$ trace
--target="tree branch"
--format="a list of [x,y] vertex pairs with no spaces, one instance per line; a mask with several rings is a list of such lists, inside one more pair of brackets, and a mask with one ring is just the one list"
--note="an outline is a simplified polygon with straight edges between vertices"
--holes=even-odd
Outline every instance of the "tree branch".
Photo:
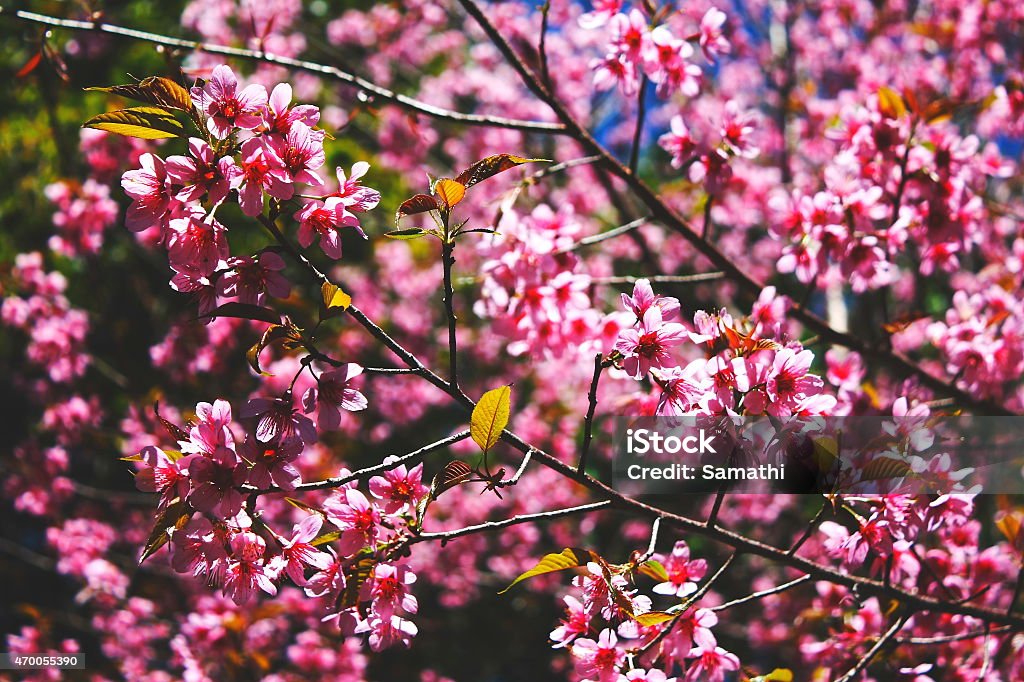
[[12,12],[8,9],[0,7],[0,13],[24,22],[78,31],[91,31],[168,47],[238,58],[275,65],[321,75],[346,84],[372,96],[411,111],[438,119],[466,125],[501,128],[546,134],[563,134],[566,128],[561,124],[536,121],[528,121],[495,116],[465,114],[429,104],[389,90],[370,81],[331,66],[260,51],[188,40],[124,27],[108,23],[62,19],[42,14],[20,10]]

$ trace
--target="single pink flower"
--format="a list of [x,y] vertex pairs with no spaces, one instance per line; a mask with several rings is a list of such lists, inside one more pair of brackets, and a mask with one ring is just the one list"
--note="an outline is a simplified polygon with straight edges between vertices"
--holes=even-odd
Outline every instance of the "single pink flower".
[[368,500],[362,492],[354,489],[346,489],[325,500],[324,508],[328,515],[328,519],[342,531],[337,549],[344,556],[352,555],[364,547],[374,544],[378,535],[381,518],[378,508]]
[[228,560],[224,575],[223,591],[238,605],[248,603],[259,589],[272,596],[277,594],[277,587],[274,582],[277,576],[275,571],[262,560],[266,549],[266,544],[262,537],[250,531],[244,531],[233,536],[231,542],[232,555]]
[[245,216],[253,217],[260,214],[263,208],[263,192],[267,193],[273,197],[284,200],[293,197],[294,189],[280,159],[270,150],[263,145],[259,139],[253,138],[243,143],[241,149],[242,160],[239,173],[234,176],[234,186],[238,189],[240,205]]
[[264,251],[255,256],[228,259],[227,264],[232,269],[218,279],[218,290],[221,296],[238,298],[238,302],[255,305],[262,305],[265,293],[277,298],[287,298],[291,290],[291,284],[280,273],[285,267],[284,260],[274,251]]
[[233,157],[225,156],[216,160],[213,149],[203,140],[196,138],[190,138],[188,147],[191,156],[174,155],[166,159],[166,173],[172,182],[183,186],[175,196],[181,202],[195,202],[207,195],[210,202],[215,205],[221,202],[227,196],[232,183],[242,171],[236,166]]
[[154,446],[146,446],[140,453],[146,466],[137,472],[135,479],[136,488],[145,492],[155,492],[161,495],[159,507],[164,509],[174,498],[183,498],[189,493],[190,483],[188,475],[188,465],[191,458],[187,456],[174,459],[162,450]]
[[625,651],[617,647],[617,638],[613,630],[605,629],[600,634],[597,641],[587,638],[577,639],[570,649],[575,660],[576,673],[582,677],[597,680],[597,682],[614,682],[618,676],[618,668],[625,660]]
[[271,136],[263,140],[265,147],[278,159],[287,175],[287,181],[291,183],[304,183],[317,186],[324,185],[323,180],[315,171],[324,165],[326,158],[323,146],[325,133],[321,130],[314,130],[301,122],[295,121],[286,136]]
[[284,440],[296,434],[304,443],[309,444],[317,441],[316,429],[312,421],[294,408],[290,392],[284,396],[275,398],[252,398],[243,409],[240,416],[247,418],[259,417],[255,434],[258,442],[267,443],[279,438]]
[[273,484],[284,490],[292,490],[301,482],[300,473],[293,463],[303,451],[303,442],[298,438],[292,437],[267,443],[247,439],[240,448],[240,456],[252,465],[248,475],[248,483],[258,488],[268,488]]
[[716,645],[698,645],[689,652],[688,657],[697,659],[687,671],[684,677],[684,682],[723,682],[725,678],[725,671],[737,671],[740,665],[738,657],[722,648]]
[[[419,501],[428,493],[428,489],[422,482],[423,463],[419,463],[408,472],[404,464],[387,471],[381,476],[373,476],[369,482],[369,490],[374,497],[383,501],[385,513],[393,514],[403,510],[414,510]],[[384,459],[384,465],[394,461],[397,457],[392,455]]]
[[363,368],[356,363],[346,363],[339,367],[323,373],[317,378],[317,386],[309,388],[303,396],[304,410],[307,414],[317,410],[317,426],[322,430],[337,430],[340,426],[341,410],[358,411],[366,409],[368,403],[364,395],[352,385],[354,379],[362,374]]
[[208,118],[207,124],[211,133],[218,139],[225,139],[237,128],[255,130],[263,121],[263,112],[267,104],[267,93],[263,85],[251,84],[239,92],[237,78],[230,67],[222,64],[214,68],[210,79],[203,88],[196,87],[192,88],[192,97]]
[[715,61],[720,54],[728,54],[731,50],[730,43],[723,33],[723,27],[727,19],[726,13],[715,7],[710,7],[701,19],[699,31],[699,43],[706,58],[710,61]]
[[661,368],[676,364],[668,350],[684,341],[688,337],[685,329],[680,323],[663,323],[661,307],[651,306],[644,315],[639,327],[623,330],[616,341],[615,348],[624,356],[623,367],[628,374],[637,379],[643,378],[652,367]]
[[282,543],[282,557],[285,565],[283,570],[297,586],[307,586],[307,581],[304,574],[305,567],[309,566],[324,571],[328,570],[333,562],[333,557],[328,553],[318,550],[314,545],[310,544],[318,535],[323,523],[323,517],[318,514],[311,514],[293,528],[293,536]]
[[707,570],[707,562],[703,559],[691,560],[689,547],[685,541],[680,540],[675,545],[672,552],[667,556],[655,556],[661,562],[669,576],[669,580],[658,584],[652,589],[656,594],[669,595],[684,598],[697,591],[697,581],[703,578]]
[[377,614],[385,618],[392,616],[400,609],[410,614],[415,614],[418,609],[418,602],[416,598],[408,589],[416,580],[416,575],[404,565],[396,564],[380,563],[375,566],[371,579],[364,583],[362,590],[363,599],[370,601],[372,610]]
[[139,157],[141,169],[126,171],[122,176],[121,185],[125,192],[133,201],[126,214],[126,225],[130,230],[138,232],[162,223],[170,205],[170,195],[165,161],[154,154],[146,153]]
[[210,216],[199,213],[192,213],[185,217],[173,219],[169,222],[168,239],[168,257],[171,267],[177,272],[184,273],[194,278],[207,277],[217,270],[218,266],[230,253],[226,235],[227,228]]
[[642,320],[647,310],[656,305],[661,309],[663,321],[670,321],[675,319],[679,316],[680,304],[678,298],[655,295],[648,279],[642,278],[635,282],[632,296],[622,293],[621,300],[625,308],[634,313],[638,321]]
[[[359,221],[347,208],[343,200],[338,197],[329,197],[324,202],[310,201],[305,204],[302,209],[294,214],[294,218],[299,221],[298,240],[301,246],[308,247],[319,237],[319,244],[325,255],[334,259],[340,259],[342,254],[340,228],[348,226],[358,228]],[[360,228],[359,232],[365,237]]]
[[382,196],[378,191],[362,185],[360,179],[366,175],[371,165],[364,161],[353,163],[350,175],[347,177],[342,167],[336,167],[336,173],[339,184],[339,190],[331,195],[342,199],[342,203],[350,210],[354,212],[373,210],[379,203]]
[[189,473],[194,486],[188,497],[189,503],[198,511],[215,513],[222,518],[229,518],[237,514],[242,508],[243,496],[239,488],[246,481],[247,469],[245,463],[229,464],[197,455],[189,464]]
[[274,87],[270,94],[267,109],[264,115],[265,123],[269,133],[286,137],[294,123],[302,123],[311,128],[315,127],[319,121],[320,115],[318,107],[314,105],[291,105],[292,95],[292,87],[286,83],[280,83]]

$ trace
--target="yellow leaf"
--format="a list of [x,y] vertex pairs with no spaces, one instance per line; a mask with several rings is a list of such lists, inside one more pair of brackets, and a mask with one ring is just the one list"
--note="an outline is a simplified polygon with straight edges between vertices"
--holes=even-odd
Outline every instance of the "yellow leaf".
[[647,627],[660,624],[672,620],[675,616],[675,614],[659,611],[652,611],[646,613],[635,615],[634,620],[641,625]]
[[344,309],[350,306],[352,302],[352,298],[339,287],[326,281],[322,286],[322,295],[324,304],[328,309],[335,308],[339,308]]
[[465,195],[466,191],[465,185],[452,179],[442,178],[435,183],[434,191],[435,195],[441,200],[443,207],[449,209],[461,202]]
[[889,118],[902,118],[907,112],[903,99],[898,93],[887,87],[883,86],[878,90],[879,106],[879,112]]
[[566,548],[561,553],[545,555],[532,569],[521,574],[507,587],[498,594],[503,594],[520,582],[539,575],[584,566],[596,558],[594,554],[588,550],[576,548]]
[[489,451],[498,441],[504,428],[508,424],[510,413],[510,386],[503,386],[486,392],[474,408],[471,417],[470,429],[472,438],[484,452]]
[[93,117],[83,124],[83,127],[93,128],[121,135],[146,139],[161,139],[185,136],[183,125],[166,109],[155,107],[135,107],[127,109],[109,112]]

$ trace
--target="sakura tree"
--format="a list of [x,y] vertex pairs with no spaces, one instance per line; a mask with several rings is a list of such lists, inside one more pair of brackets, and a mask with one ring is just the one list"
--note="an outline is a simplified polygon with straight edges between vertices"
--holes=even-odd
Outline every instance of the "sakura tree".
[[[404,0],[392,3],[194,0],[149,14],[142,3],[0,9],[15,92],[4,148],[14,153],[3,205],[15,219],[0,245],[5,394],[3,572],[18,593],[5,598],[6,648],[13,654],[86,652],[87,679],[587,680],[591,681],[1012,680],[1024,679],[1023,496],[970,487],[952,459],[917,456],[937,443],[931,427],[958,414],[1018,418],[1024,411],[1024,194],[1018,165],[1024,142],[1024,7],[1012,2],[741,2]],[[810,494],[638,494],[612,477],[617,418],[766,419],[776,428],[834,418],[885,417],[886,464],[869,463],[852,486]],[[863,488],[895,473],[931,487]],[[1023,492],[1019,460],[999,491]],[[835,456],[840,440],[818,438],[813,456]],[[61,679],[52,667],[16,679]]]

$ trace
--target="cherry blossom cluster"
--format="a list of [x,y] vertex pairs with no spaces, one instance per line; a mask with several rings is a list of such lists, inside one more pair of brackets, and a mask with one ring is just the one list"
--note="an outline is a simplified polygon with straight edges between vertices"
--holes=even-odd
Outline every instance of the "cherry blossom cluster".
[[52,382],[67,383],[84,373],[90,361],[85,345],[85,338],[89,331],[89,321],[86,313],[73,307],[65,296],[68,281],[60,272],[45,272],[41,252],[17,255],[10,281],[5,287],[5,296],[0,307],[0,319],[5,325],[25,331],[30,337],[25,354],[30,363],[45,370]]
[[291,288],[280,272],[285,266],[279,255],[267,250],[248,257],[231,256],[227,238],[227,227],[214,216],[229,195],[236,198],[244,216],[260,216],[269,200],[275,204],[300,197],[295,186],[304,184],[324,193],[305,199],[293,218],[300,224],[296,235],[303,248],[316,242],[329,258],[341,258],[341,231],[348,226],[365,238],[356,213],[376,207],[380,194],[359,182],[370,166],[364,162],[356,163],[349,175],[337,168],[337,189],[331,191],[318,171],[327,161],[323,147],[325,132],[316,128],[320,114],[316,106],[292,103],[292,87],[286,83],[277,84],[269,95],[263,85],[251,84],[241,89],[231,68],[218,64],[205,86],[196,86],[191,93],[196,110],[205,120],[204,138],[190,137],[187,154],[162,158],[149,152],[141,156],[141,168],[124,173],[121,185],[133,201],[126,218],[128,228],[137,232],[155,229],[167,250],[172,271],[171,288],[196,296],[201,316],[213,311],[222,300],[234,299],[241,303],[260,304],[266,296],[285,298]]
[[[636,282],[632,296],[621,294],[624,307],[634,315],[635,324],[619,333],[614,347],[627,374],[636,379],[650,378],[662,390],[656,409],[658,415],[677,416],[689,414],[737,414],[783,416],[829,414],[836,404],[836,399],[824,391],[824,381],[809,371],[814,354],[793,340],[784,345],[774,340],[783,321],[787,303],[772,290],[765,290],[755,307],[751,320],[755,325],[747,331],[724,309],[717,313],[697,312],[690,328],[677,321],[680,308],[678,299],[655,294],[648,280],[641,279]],[[680,366],[675,350],[684,343],[697,344],[706,356]]]
[[514,355],[533,354],[560,356],[568,349],[576,348],[594,336],[603,321],[593,308],[589,293],[590,277],[578,271],[579,258],[570,250],[583,229],[571,210],[563,209],[557,212],[542,204],[526,217],[512,212],[505,213],[498,227],[500,234],[492,243],[479,246],[486,259],[482,267],[483,280],[480,299],[475,305],[475,313],[494,320],[495,331],[511,339],[507,349]]
[[667,23],[653,26],[643,10],[636,8],[626,11],[621,0],[611,0],[595,3],[594,11],[582,15],[579,20],[582,27],[589,28],[606,27],[609,43],[606,56],[591,63],[594,72],[594,87],[601,91],[617,86],[624,96],[633,96],[638,92],[642,77],[656,84],[658,95],[666,98],[678,92],[692,99],[700,93],[703,72],[700,66],[692,61],[695,51],[691,42],[698,44],[708,62],[714,62],[719,55],[729,53],[731,46],[723,30],[727,15],[716,7],[708,9],[695,33],[682,40]]
[[555,648],[568,647],[574,659],[577,675],[588,682],[626,682],[634,680],[669,682],[665,670],[681,669],[684,681],[706,680],[723,681],[727,672],[739,670],[739,658],[718,645],[711,628],[718,624],[718,616],[709,609],[690,605],[686,600],[699,590],[698,585],[706,576],[708,566],[705,560],[692,558],[686,541],[679,540],[668,555],[652,553],[649,565],[657,566],[658,583],[651,589],[654,595],[679,599],[677,612],[662,623],[644,625],[636,619],[652,612],[652,598],[632,589],[626,575],[598,562],[589,562],[585,572],[572,580],[580,596],[565,595],[566,613],[561,623],[550,635]]
[[894,94],[874,96],[868,106],[844,109],[836,126],[827,133],[837,144],[836,154],[823,173],[823,186],[815,191],[797,190],[791,197],[776,196],[774,232],[788,244],[779,263],[779,272],[794,273],[801,282],[816,282],[824,286],[847,281],[856,293],[897,283],[902,273],[901,257],[914,250],[917,271],[925,277],[939,271],[954,272],[961,266],[961,258],[994,238],[999,239],[1011,226],[985,220],[984,195],[988,179],[1010,177],[1014,166],[1000,155],[994,143],[983,145],[975,135],[962,136],[944,116],[922,121],[920,115],[891,109],[882,97],[900,97]]

